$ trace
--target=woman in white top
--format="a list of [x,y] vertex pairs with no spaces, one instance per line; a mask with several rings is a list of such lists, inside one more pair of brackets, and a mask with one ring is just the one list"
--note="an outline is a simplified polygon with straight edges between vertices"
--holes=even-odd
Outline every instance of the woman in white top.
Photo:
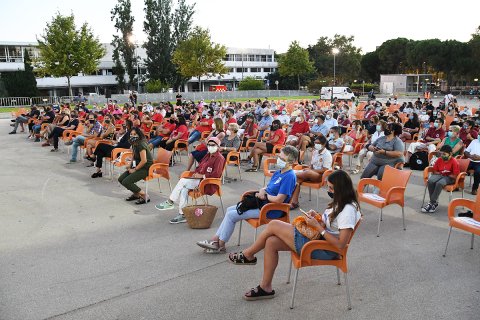
[[330,152],[326,149],[327,139],[323,135],[315,137],[314,143],[314,150],[312,153],[312,158],[310,167],[302,170],[294,170],[297,178],[297,184],[299,185],[292,196],[291,204],[291,208],[294,209],[298,208],[298,200],[300,192],[300,184],[305,181],[317,183],[321,181],[323,173],[327,170],[332,169],[332,156]]
[[376,127],[376,131],[371,135],[370,140],[360,151],[358,155],[356,168],[350,172],[352,173],[350,174],[359,174],[363,166],[363,161],[366,156],[368,162],[371,158],[373,156],[373,152],[368,150],[368,146],[376,141],[379,137],[384,136],[384,131],[386,127],[387,123],[385,121],[381,120],[377,123]]
[[[240,265],[253,265],[257,263],[256,253],[264,249],[264,272],[261,284],[246,293],[243,298],[250,301],[275,297],[275,292],[272,288],[272,281],[278,262],[278,251],[294,251],[300,254],[303,246],[311,240],[300,233],[292,224],[273,219],[257,239],[253,245],[239,253],[233,253],[229,255],[229,262]],[[328,188],[333,200],[322,215],[322,222],[318,222],[313,216],[320,214],[310,209],[306,218],[307,224],[318,231],[318,239],[324,239],[332,245],[340,249],[344,248],[348,242],[357,222],[361,217],[356,191],[348,174],[342,170],[336,170],[327,179]],[[312,259],[329,260],[338,258],[336,253],[324,250],[316,250],[312,252]]]

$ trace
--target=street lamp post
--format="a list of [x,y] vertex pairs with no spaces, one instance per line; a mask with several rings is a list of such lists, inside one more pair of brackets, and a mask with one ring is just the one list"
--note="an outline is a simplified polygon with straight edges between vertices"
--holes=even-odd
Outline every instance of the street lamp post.
[[336,56],[339,52],[339,50],[338,48],[334,48],[332,49],[333,59],[334,57],[333,64],[333,82],[331,96],[331,101],[333,101],[333,97],[334,91],[333,87],[336,85]]
[[136,61],[137,77],[137,94],[139,91],[139,83],[140,79],[139,68],[139,60],[138,62],[139,57],[137,55],[137,50],[138,44],[133,34],[129,34],[131,35],[128,35],[128,42],[132,45],[134,46],[134,53]]

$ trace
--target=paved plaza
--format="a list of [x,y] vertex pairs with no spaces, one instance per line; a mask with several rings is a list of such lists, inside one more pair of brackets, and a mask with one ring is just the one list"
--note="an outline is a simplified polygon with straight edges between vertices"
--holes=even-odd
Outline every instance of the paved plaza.
[[[105,174],[103,178],[91,179],[92,168],[86,168],[84,162],[68,165],[67,148],[61,144],[59,153],[53,153],[28,139],[26,134],[8,135],[10,121],[0,119],[0,160],[2,164],[0,198],[0,320],[61,319],[278,319],[480,319],[480,239],[476,239],[475,249],[470,250],[470,234],[453,230],[446,258],[442,257],[448,230],[447,207],[449,194],[442,192],[439,208],[435,214],[421,214],[420,209],[424,188],[421,172],[413,172],[406,193],[406,231],[402,230],[401,210],[397,205],[385,208],[380,237],[376,237],[378,209],[362,204],[364,220],[352,241],[349,252],[349,277],[353,310],[346,309],[345,285],[337,286],[334,267],[306,268],[299,272],[295,309],[289,309],[293,284],[286,284],[289,254],[283,252],[274,280],[275,298],[267,301],[247,302],[242,299],[244,292],[260,283],[263,266],[263,254],[259,254],[258,266],[235,266],[227,262],[227,255],[206,255],[194,242],[212,237],[222,218],[221,207],[211,229],[194,231],[185,224],[173,225],[167,223],[177,211],[157,211],[153,206],[168,196],[168,184],[163,179],[160,194],[156,182],[149,185],[152,203],[140,206],[123,201],[129,192]],[[222,186],[225,206],[236,204],[242,191],[260,188],[263,183],[263,173],[242,173],[243,182],[226,183]],[[242,246],[236,247],[238,227],[227,245],[227,252],[238,251],[252,243],[254,230],[244,224],[242,232]],[[312,202],[308,201],[308,189],[302,189],[301,209],[314,209],[316,192],[312,191]],[[171,168],[174,186],[187,161],[184,155],[181,162]],[[323,211],[328,201],[327,192],[321,191],[319,211]],[[230,175],[237,176],[236,168],[229,167]],[[211,198],[211,202],[220,206],[218,198]],[[294,210],[290,216],[296,217],[301,212]],[[355,185],[359,178],[357,174],[353,178]],[[465,193],[465,198],[474,199],[470,194]],[[460,197],[462,193],[456,192],[453,197]]]

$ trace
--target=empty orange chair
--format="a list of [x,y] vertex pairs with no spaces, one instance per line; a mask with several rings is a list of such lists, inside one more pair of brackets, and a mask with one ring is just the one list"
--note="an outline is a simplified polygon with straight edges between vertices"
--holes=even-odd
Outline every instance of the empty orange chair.
[[276,164],[277,160],[276,158],[268,158],[263,162],[263,166],[264,180],[263,184],[265,187],[266,181],[266,177],[270,177],[271,178],[276,170],[270,170],[270,165]]
[[351,170],[352,161],[352,157],[355,155],[358,155],[360,151],[364,147],[365,143],[356,143],[354,149],[351,151],[345,151],[342,153],[349,156],[349,166]]
[[[392,204],[397,204],[401,206],[402,210],[403,229],[406,231],[404,215],[404,196],[406,187],[412,171],[399,170],[387,165],[386,167],[381,181],[373,178],[365,178],[360,180],[357,187],[358,201],[370,204],[380,209],[380,213],[378,223],[377,238],[380,233],[380,224],[382,220],[383,212],[383,208]],[[372,185],[376,187],[380,190],[379,194],[364,193],[364,188],[368,185]]]
[[[442,189],[449,192],[449,201],[453,200],[452,199],[453,192],[457,189],[461,189],[462,193],[462,199],[464,196],[465,178],[467,174],[468,167],[471,159],[457,159],[459,166],[460,172],[456,179],[454,184],[447,185]],[[423,178],[425,186],[423,198],[422,203],[422,207],[424,206],[427,189],[428,180],[431,172],[433,172],[433,167],[429,166],[424,169],[423,174]]]
[[[341,285],[339,269],[344,273],[344,278],[347,296],[347,306],[350,311],[351,307],[351,301],[348,280],[348,273],[347,254],[350,242],[362,220],[361,218],[356,224],[354,229],[347,243],[343,249],[339,249],[334,246],[325,240],[312,240],[305,244],[302,249],[300,255],[292,251],[291,254],[291,261],[288,276],[287,284],[290,283],[290,277],[292,265],[296,268],[291,304],[290,308],[293,309],[299,269],[304,267],[319,266],[327,265],[336,267],[337,275],[337,284]],[[335,252],[339,255],[339,259],[329,260],[320,260],[311,258],[311,253],[316,250],[326,250]]]
[[239,174],[239,178],[241,182],[242,180],[241,176],[240,163],[240,153],[237,149],[237,151],[230,151],[227,155],[225,162],[225,172],[224,170],[225,175],[224,178],[229,176],[228,175],[227,168],[229,164],[232,164],[237,166]]
[[159,188],[160,191],[160,178],[165,178],[168,182],[171,193],[172,189],[170,181],[169,166],[172,153],[171,151],[168,151],[162,148],[158,149],[157,157],[154,161],[154,163],[150,166],[148,176],[144,179],[146,184],[145,188],[145,192],[148,196],[148,183],[150,180],[157,179]]
[[186,151],[188,155],[188,147],[189,149],[188,140],[181,139],[177,139],[174,144],[174,147],[172,151],[173,153],[174,159],[176,154],[178,154],[180,163],[181,161],[181,151]]
[[[322,176],[322,180],[319,182],[309,182],[305,181],[300,184],[300,186],[310,187],[309,188],[309,201],[311,201],[311,192],[312,188],[317,190],[317,195],[316,208],[320,207],[319,206],[319,201],[320,189],[326,185],[326,180],[328,177],[333,171],[334,170],[326,170],[323,174]],[[298,167],[294,168],[297,169],[297,168]]]
[[[455,199],[451,201],[448,207],[448,211],[449,225],[450,226],[446,245],[445,250],[443,257],[447,256],[446,255],[451,233],[453,227],[464,231],[472,234],[471,237],[471,249],[473,249],[474,239],[474,235],[480,236],[480,193],[478,193],[474,201],[466,199]],[[469,209],[473,212],[473,218],[461,217],[455,217],[455,207],[465,207]]]

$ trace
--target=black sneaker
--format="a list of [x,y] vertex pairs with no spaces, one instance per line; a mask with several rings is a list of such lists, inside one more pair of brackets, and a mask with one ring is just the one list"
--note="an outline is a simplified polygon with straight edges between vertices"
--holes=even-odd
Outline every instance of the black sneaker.
[[464,217],[473,218],[473,212],[469,210],[469,211],[459,213],[458,216],[459,217]]
[[8,133],[10,134],[16,134],[16,131],[12,131],[10,132]]
[[431,202],[428,202],[430,203],[426,203],[428,204],[424,206],[421,210],[423,213],[434,213],[438,204],[435,204]]

